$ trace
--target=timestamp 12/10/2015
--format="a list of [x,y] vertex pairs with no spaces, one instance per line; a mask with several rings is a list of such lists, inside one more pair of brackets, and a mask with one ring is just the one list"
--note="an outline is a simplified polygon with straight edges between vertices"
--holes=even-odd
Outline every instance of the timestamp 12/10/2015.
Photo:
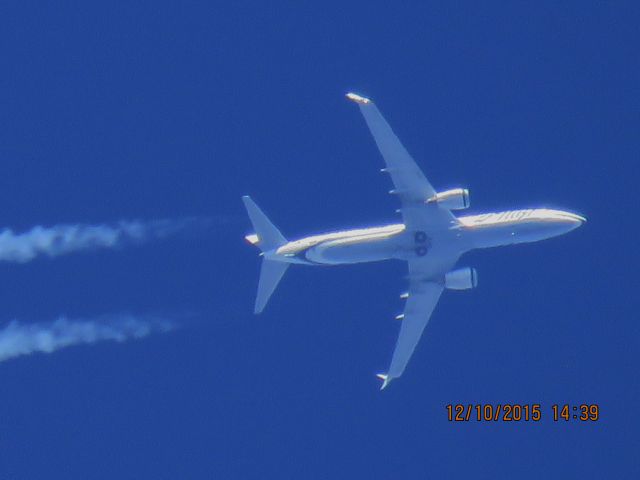
[[[486,422],[538,422],[548,415],[543,412],[542,404],[507,404],[446,404],[447,420],[453,422],[467,422],[471,421]],[[598,404],[553,404],[549,409],[545,409],[554,422],[562,421],[594,422],[600,419],[600,409]]]

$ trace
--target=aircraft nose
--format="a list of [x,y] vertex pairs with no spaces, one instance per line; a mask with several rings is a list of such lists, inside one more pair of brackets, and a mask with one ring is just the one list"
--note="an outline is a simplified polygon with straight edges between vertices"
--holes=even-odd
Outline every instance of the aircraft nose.
[[567,224],[572,230],[580,226],[587,221],[586,217],[580,215],[565,211],[561,211],[559,216],[562,222]]

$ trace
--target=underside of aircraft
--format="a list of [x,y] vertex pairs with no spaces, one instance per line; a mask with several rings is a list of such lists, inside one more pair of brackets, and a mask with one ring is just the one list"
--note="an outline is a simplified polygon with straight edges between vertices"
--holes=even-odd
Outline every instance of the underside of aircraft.
[[474,288],[477,284],[477,272],[471,267],[454,268],[460,256],[469,250],[532,242],[560,235],[577,228],[586,221],[585,217],[569,212],[543,208],[517,210],[456,217],[452,212],[468,208],[470,204],[468,189],[460,188],[439,192],[435,190],[371,100],[349,92],[346,97],[358,105],[385,162],[384,172],[391,177],[393,188],[389,193],[399,198],[402,223],[389,225],[320,234],[291,241],[287,240],[249,196],[243,199],[255,232],[245,237],[248,242],[261,250],[262,264],[254,313],[261,313],[291,263],[316,266],[360,263],[392,259],[407,261],[409,287],[401,297],[406,300],[404,312],[396,317],[400,321],[400,331],[388,371],[377,376],[382,380],[382,390],[394,379],[402,375],[416,347],[442,293],[446,289],[462,290]]

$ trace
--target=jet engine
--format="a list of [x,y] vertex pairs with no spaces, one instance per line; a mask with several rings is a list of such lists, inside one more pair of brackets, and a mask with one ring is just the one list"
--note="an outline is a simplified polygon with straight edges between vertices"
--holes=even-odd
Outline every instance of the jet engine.
[[444,208],[451,210],[459,210],[468,208],[470,205],[469,193],[468,189],[458,188],[437,193],[426,201],[426,203],[436,203]]
[[477,286],[477,273],[474,268],[466,267],[452,271],[445,274],[444,284],[446,289],[463,290],[474,288]]

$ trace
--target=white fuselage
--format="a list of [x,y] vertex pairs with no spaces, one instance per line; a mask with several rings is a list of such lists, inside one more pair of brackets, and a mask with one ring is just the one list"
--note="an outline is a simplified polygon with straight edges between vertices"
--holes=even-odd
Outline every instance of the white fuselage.
[[264,252],[270,259],[292,263],[316,265],[332,265],[371,262],[392,259],[400,259],[404,260],[427,255],[434,247],[441,251],[445,250],[461,254],[472,249],[495,247],[519,243],[534,242],[566,233],[578,227],[585,221],[584,217],[569,212],[547,209],[525,209],[459,217],[448,229],[427,232],[415,231],[407,231],[404,224],[397,224],[378,227],[341,231],[311,236],[289,242],[272,252]]

